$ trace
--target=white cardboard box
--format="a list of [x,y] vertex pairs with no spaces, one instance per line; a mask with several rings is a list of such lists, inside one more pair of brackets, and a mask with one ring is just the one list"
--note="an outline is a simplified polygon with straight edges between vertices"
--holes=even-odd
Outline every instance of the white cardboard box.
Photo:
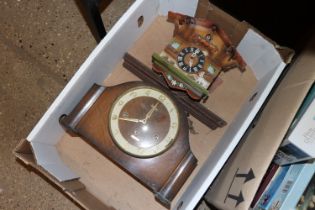
[[[129,52],[150,67],[152,53],[161,51],[172,35],[173,25],[166,22],[165,14],[170,10],[193,16],[196,15],[209,18],[221,26],[228,34],[234,43],[238,44],[237,49],[249,66],[243,74],[238,71],[232,71],[222,76],[225,82],[210,97],[204,105],[225,119],[229,124],[225,127],[212,131],[197,120],[191,117],[198,134],[190,134],[190,146],[198,161],[198,165],[172,203],[172,209],[193,209],[206,191],[234,149],[259,110],[286,65],[284,55],[290,52],[276,46],[261,35],[244,22],[239,22],[230,16],[204,0],[141,0],[137,0],[121,18],[89,56],[28,136],[17,148],[15,155],[21,160],[41,173],[85,209],[102,209],[109,206],[118,209],[159,209],[164,208],[155,201],[152,193],[97,152],[79,138],[73,138],[67,135],[59,124],[58,119],[62,114],[70,112],[93,83],[103,84],[108,86],[139,79],[122,67],[122,58],[125,52]],[[142,15],[144,19],[142,26],[138,28],[138,20]]]

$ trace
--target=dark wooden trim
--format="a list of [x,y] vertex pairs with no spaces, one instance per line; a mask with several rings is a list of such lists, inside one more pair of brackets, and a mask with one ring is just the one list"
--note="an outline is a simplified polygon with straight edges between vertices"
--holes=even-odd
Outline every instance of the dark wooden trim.
[[128,53],[126,53],[124,57],[124,61],[123,66],[128,70],[137,76],[144,81],[145,81],[164,90],[164,91],[169,92],[176,97],[179,102],[186,112],[190,113],[193,116],[213,130],[219,127],[222,127],[228,124],[225,121],[217,115],[202,105],[199,101],[193,100],[185,93],[183,92],[172,90],[170,89],[162,76],[156,74],[149,68],[137,59]]

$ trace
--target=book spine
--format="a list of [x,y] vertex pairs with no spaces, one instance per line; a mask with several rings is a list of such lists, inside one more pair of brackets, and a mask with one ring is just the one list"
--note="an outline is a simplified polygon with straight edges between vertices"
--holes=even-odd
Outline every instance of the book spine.
[[273,161],[277,164],[282,165],[288,164],[291,163],[291,164],[294,163],[301,161],[307,160],[311,158],[309,155],[292,143],[287,143],[286,145],[282,145],[278,150]]
[[270,184],[272,182],[273,178],[277,176],[277,172],[279,171],[279,165],[275,164],[272,163],[269,167],[266,173],[263,178],[261,183],[256,193],[250,206],[251,208],[255,208],[254,207],[266,189]]

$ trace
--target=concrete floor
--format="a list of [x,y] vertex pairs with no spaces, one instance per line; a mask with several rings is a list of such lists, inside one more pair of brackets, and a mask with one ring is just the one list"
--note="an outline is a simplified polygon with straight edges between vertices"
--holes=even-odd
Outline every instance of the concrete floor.
[[[41,0],[0,0],[0,101],[0,209],[10,210],[17,209],[65,209],[70,210],[79,208],[37,175],[28,171],[16,161],[12,153],[21,138],[25,138],[74,73],[94,48],[96,43],[74,1],[53,0],[49,1]],[[133,0],[114,0],[102,14],[107,30],[114,24],[124,11],[129,7]]]

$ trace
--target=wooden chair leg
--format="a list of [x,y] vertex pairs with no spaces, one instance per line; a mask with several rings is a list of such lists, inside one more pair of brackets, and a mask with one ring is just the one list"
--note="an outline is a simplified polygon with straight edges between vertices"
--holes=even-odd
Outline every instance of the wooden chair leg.
[[101,16],[99,9],[99,0],[76,0],[77,3],[92,33],[96,41],[99,42],[104,38],[106,34],[106,30],[103,22]]

